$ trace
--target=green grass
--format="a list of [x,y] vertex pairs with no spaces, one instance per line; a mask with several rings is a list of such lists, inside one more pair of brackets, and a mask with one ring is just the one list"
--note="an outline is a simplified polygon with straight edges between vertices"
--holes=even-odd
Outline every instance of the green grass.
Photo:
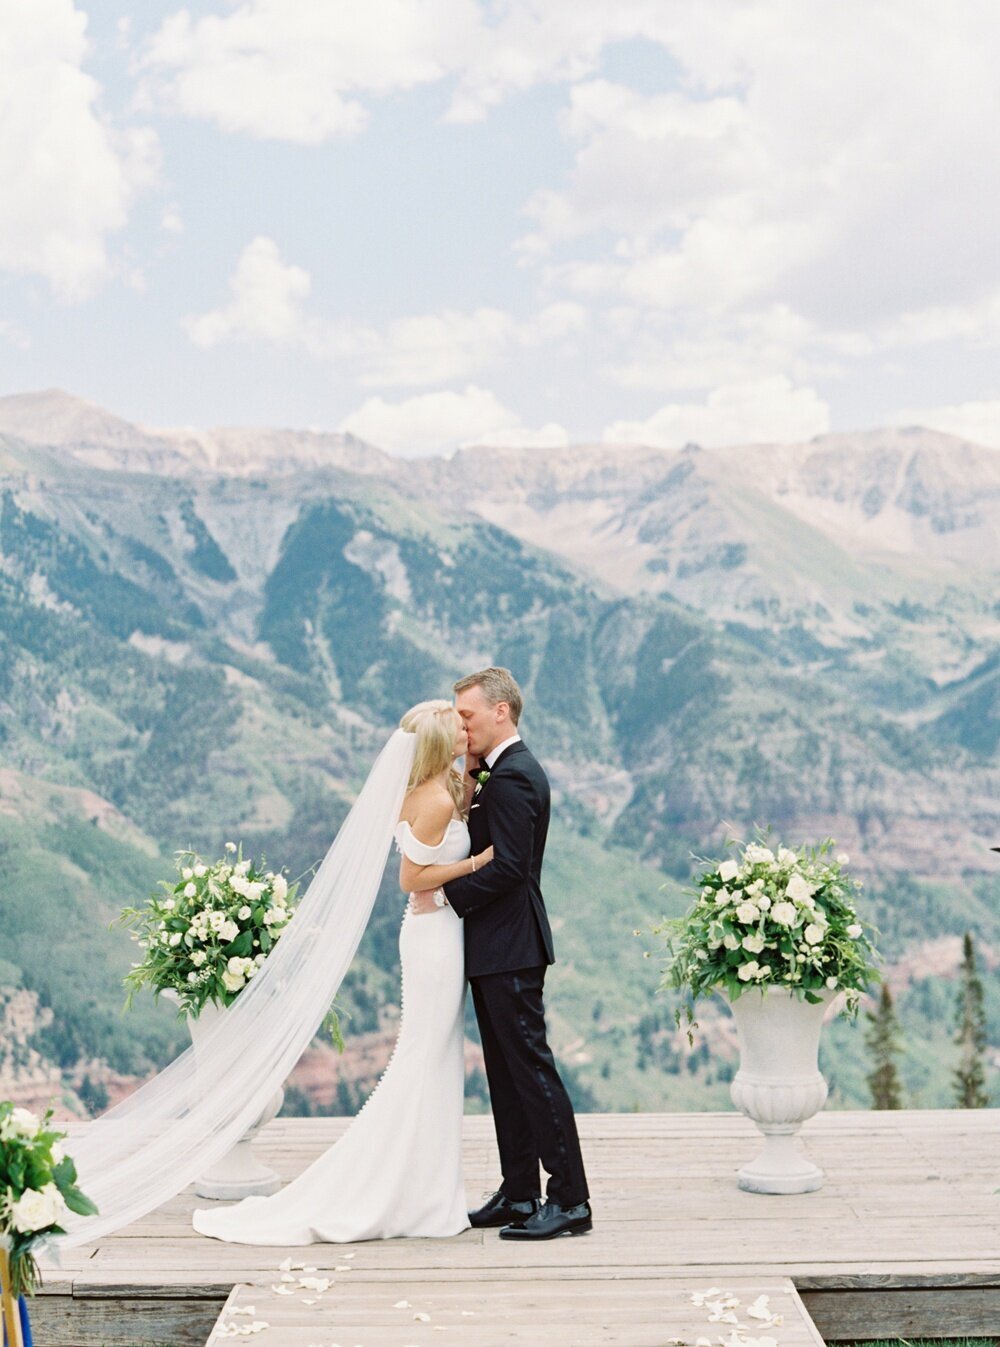
[[910,1343],[919,1343],[921,1347],[996,1347],[1000,1340],[995,1337],[982,1338],[924,1339],[907,1339],[899,1338],[870,1340],[853,1344],[853,1347],[910,1347]]

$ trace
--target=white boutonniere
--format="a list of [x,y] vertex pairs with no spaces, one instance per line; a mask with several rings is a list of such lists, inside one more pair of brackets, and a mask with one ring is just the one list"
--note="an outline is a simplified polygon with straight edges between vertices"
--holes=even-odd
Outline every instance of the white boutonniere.
[[491,772],[485,769],[477,773],[476,778],[477,783],[473,793],[474,798],[478,796],[483,787],[490,778]]

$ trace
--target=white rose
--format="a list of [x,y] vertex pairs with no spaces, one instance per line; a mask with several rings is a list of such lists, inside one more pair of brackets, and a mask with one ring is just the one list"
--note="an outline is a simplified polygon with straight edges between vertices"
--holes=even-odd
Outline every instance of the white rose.
[[764,948],[765,942],[762,936],[757,933],[752,933],[742,938],[742,947],[750,953],[757,954],[762,952]]
[[198,950],[192,952],[190,959],[191,963],[197,968],[199,968],[205,963],[207,955],[204,951]]
[[193,869],[185,867],[182,871],[182,878],[187,881],[192,879],[193,875]]
[[204,864],[200,863],[194,867],[194,874],[196,878],[202,878],[207,872],[207,868]]
[[217,911],[211,911],[208,916],[208,923],[214,931],[219,932],[226,921],[225,915],[221,912]]
[[48,1183],[42,1190],[27,1189],[11,1208],[11,1223],[20,1233],[30,1233],[60,1223],[67,1210],[65,1203],[55,1183]]
[[855,939],[861,936],[863,928],[860,923],[853,923],[846,928],[846,934],[853,939]]
[[264,892],[266,885],[260,882],[252,882],[247,884],[245,891],[245,895],[250,902],[254,902],[258,900]]
[[198,982],[198,974],[195,972],[189,972],[187,976],[187,982],[190,984],[194,984]]
[[796,853],[785,847],[780,847],[778,853],[778,861],[783,865],[790,865],[795,863],[797,859]]
[[728,883],[737,877],[739,870],[738,863],[730,859],[721,863],[718,869],[719,876],[724,883]]
[[16,1136],[33,1137],[39,1129],[39,1119],[32,1111],[19,1107],[13,1110],[0,1126],[0,1137],[4,1138]]
[[242,905],[237,913],[238,920],[245,920],[251,916],[251,908],[247,905]]
[[816,923],[811,923],[804,929],[804,939],[810,945],[816,945],[822,942],[824,935],[824,928]]
[[251,864],[250,860],[242,860],[234,868],[236,873],[245,876],[248,874]]
[[253,961],[255,965],[259,967],[265,962],[266,956],[263,952],[254,957]]
[[731,896],[728,890],[724,886],[716,894],[714,900],[716,904],[721,906],[727,904],[730,900]]
[[281,904],[287,898],[288,887],[287,881],[284,876],[279,874],[274,877],[272,886],[272,890],[275,900]]
[[756,960],[750,962],[742,965],[738,968],[738,978],[743,981],[748,981],[756,977],[759,972],[759,966]]
[[756,900],[757,904],[762,911],[766,911],[770,909],[771,905],[771,899],[766,895],[762,895]]
[[243,959],[239,956],[231,956],[227,962],[227,971],[234,975],[242,975],[244,971],[243,964]]
[[183,895],[189,899],[197,895],[197,887],[192,881],[184,886]]
[[221,939],[228,942],[236,938],[239,933],[239,927],[233,920],[226,920],[219,926],[219,935]]
[[786,896],[796,902],[804,902],[811,898],[815,888],[803,876],[796,874],[789,879],[786,889]]
[[232,889],[239,894],[246,896],[249,887],[249,883],[243,875],[235,871],[229,880],[229,884]]
[[175,906],[175,900],[171,898],[164,901],[162,905],[163,909],[167,911],[172,911]]
[[759,916],[759,910],[755,904],[749,901],[745,901],[736,908],[735,914],[738,921],[743,924],[749,924],[755,922]]
[[182,936],[181,932],[173,932],[169,938],[169,943],[171,947],[176,947],[181,944]]
[[830,976],[825,979],[825,984],[828,989],[835,989],[837,986],[837,978],[834,976]]
[[850,862],[850,857],[848,853],[844,852],[841,852],[836,855],[836,861],[838,865],[847,866]]
[[245,979],[242,974],[231,974],[228,970],[223,972],[222,977],[222,981],[226,991],[235,992],[241,989],[245,984]]
[[768,863],[775,861],[774,853],[768,848],[754,844],[750,844],[745,850],[744,855],[745,859],[749,864]]
[[777,925],[789,926],[793,925],[796,919],[796,910],[792,902],[780,901],[772,906],[770,910],[770,917]]
[[734,950],[740,947],[740,940],[732,933],[727,932],[723,938],[723,944],[727,950]]

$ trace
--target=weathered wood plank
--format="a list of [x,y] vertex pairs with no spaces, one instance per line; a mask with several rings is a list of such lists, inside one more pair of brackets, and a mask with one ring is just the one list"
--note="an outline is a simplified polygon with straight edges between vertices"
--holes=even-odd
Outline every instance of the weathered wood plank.
[[[358,1284],[319,1296],[310,1292],[278,1297],[268,1289],[240,1287],[220,1320],[243,1324],[255,1319],[268,1323],[284,1347],[337,1338],[362,1338],[366,1347],[424,1342],[435,1333],[450,1333],[465,1347],[495,1347],[499,1344],[570,1340],[575,1344],[603,1343],[618,1344],[689,1342],[715,1331],[705,1308],[692,1305],[691,1292],[706,1289],[704,1283],[664,1278],[638,1286],[537,1281],[527,1288],[498,1285],[485,1287],[474,1297],[447,1284],[428,1288],[420,1282],[404,1281],[376,1295]],[[784,1318],[779,1332],[783,1347],[820,1347],[821,1341],[789,1279],[765,1278],[754,1282],[736,1281],[725,1288],[738,1299],[739,1323],[752,1332],[759,1331],[759,1322],[746,1315],[746,1308],[763,1294],[768,1297],[768,1308]],[[239,1312],[252,1306],[253,1316]]]
[[875,1338],[921,1338],[938,1336],[984,1338],[1000,1335],[1000,1286],[990,1287],[965,1287],[961,1289],[849,1290],[801,1291],[802,1300],[822,1336],[829,1341]]
[[[688,1339],[683,1306],[663,1301],[669,1286],[797,1283],[805,1304],[814,1305],[827,1335],[838,1340],[877,1331],[901,1334],[974,1332],[1000,1290],[999,1110],[822,1114],[804,1127],[798,1143],[827,1173],[819,1193],[794,1197],[753,1196],[737,1189],[734,1170],[756,1153],[761,1141],[750,1121],[730,1113],[669,1115],[583,1115],[579,1122],[594,1194],[595,1230],[589,1237],[530,1248],[500,1241],[495,1232],[470,1231],[449,1241],[399,1240],[350,1246],[316,1245],[294,1250],[228,1245],[197,1236],[190,1224],[192,1209],[206,1203],[188,1190],[128,1229],[67,1257],[64,1267],[46,1272],[46,1310],[57,1316],[54,1331],[39,1337],[54,1347],[189,1346],[192,1329],[232,1295],[274,1299],[275,1330],[261,1336],[261,1347],[308,1347],[312,1343],[396,1347],[451,1340],[467,1347],[564,1342],[556,1323],[572,1314],[574,1346],[663,1347],[670,1337]],[[297,1297],[273,1297],[280,1262],[287,1254],[336,1278],[324,1302],[354,1309],[365,1336],[316,1334]],[[277,1119],[266,1128],[256,1149],[289,1180],[343,1134],[347,1119]],[[464,1125],[464,1164],[470,1200],[494,1187],[498,1174],[492,1118],[470,1114]],[[396,1300],[421,1298],[461,1319],[461,1324],[384,1318]],[[718,1341],[721,1324],[695,1334]],[[478,1314],[485,1304],[495,1317],[487,1324]]]

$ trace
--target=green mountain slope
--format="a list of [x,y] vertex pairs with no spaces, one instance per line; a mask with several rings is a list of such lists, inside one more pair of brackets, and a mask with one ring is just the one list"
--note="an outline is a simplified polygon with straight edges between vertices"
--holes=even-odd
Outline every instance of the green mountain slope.
[[[793,844],[835,833],[855,856],[891,961],[972,928],[986,948],[1000,948],[995,879],[981,845],[995,819],[997,664],[988,654],[943,686],[910,654],[928,615],[871,585],[865,633],[852,644],[794,617],[762,623],[704,613],[663,592],[614,593],[574,564],[503,529],[441,506],[409,482],[333,468],[263,478],[173,477],[88,468],[67,455],[6,439],[0,445],[0,833],[4,851],[0,977],[32,988],[57,1014],[38,1045],[66,1070],[94,1057],[135,1075],[164,1060],[179,1042],[173,1017],[150,1007],[121,1022],[119,982],[132,946],[106,924],[123,903],[142,897],[181,846],[213,853],[230,837],[303,875],[320,860],[386,732],[409,703],[448,692],[455,675],[492,661],[511,665],[528,693],[524,732],[551,772],[557,815],[545,877],[560,958],[549,978],[554,1037],[581,1103],[623,1108],[716,1106],[723,1100],[735,1053],[730,1026],[709,1008],[695,1049],[673,1028],[672,1003],[654,996],[657,969],[632,931],[679,907],[692,851],[718,850],[727,830],[769,821]],[[344,995],[356,1033],[378,1031],[393,997],[400,898],[390,873]],[[925,988],[953,968],[909,980],[900,1005],[914,1048],[908,1079],[921,1102],[946,1102],[950,1051],[944,1004]],[[837,1102],[865,1102],[860,1035],[837,1027],[827,1040]],[[1000,1007],[990,992],[991,1042],[1000,1042]],[[818,585],[829,564],[816,554],[808,581]],[[782,536],[805,548],[807,532],[800,522]],[[955,606],[978,611],[978,592]]]

